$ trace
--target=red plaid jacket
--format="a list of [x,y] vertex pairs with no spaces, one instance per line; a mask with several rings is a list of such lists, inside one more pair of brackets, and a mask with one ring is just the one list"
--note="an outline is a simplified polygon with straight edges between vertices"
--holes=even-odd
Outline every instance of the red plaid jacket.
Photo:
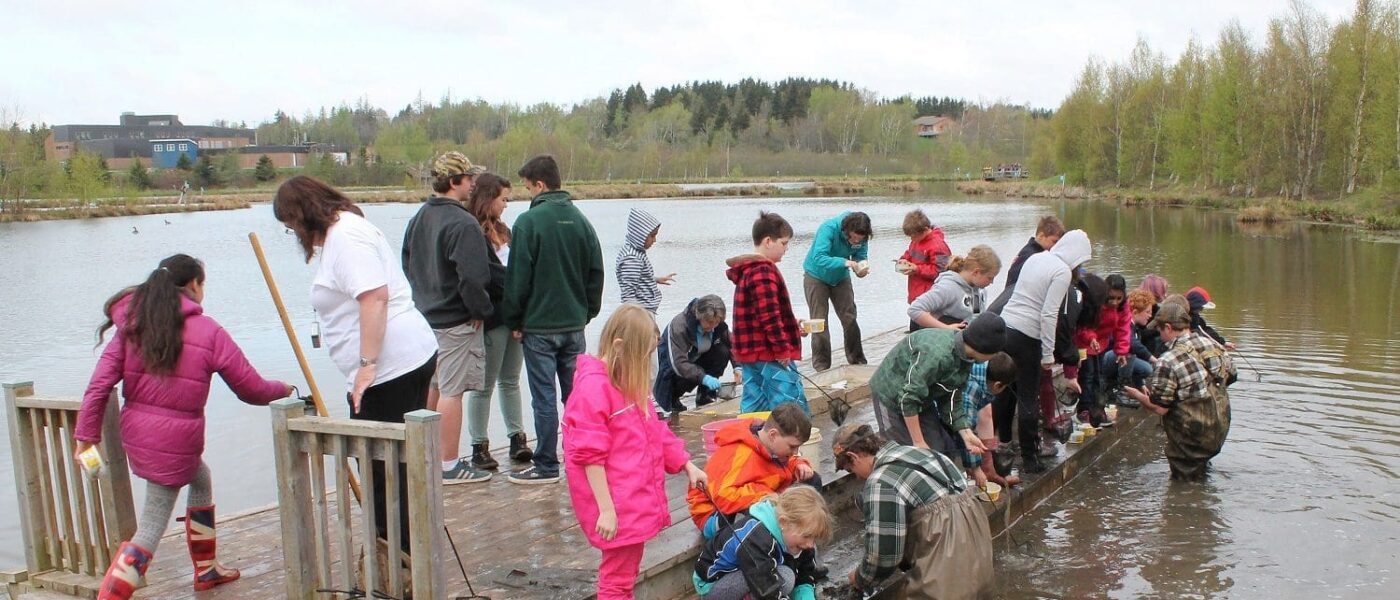
[[783,276],[773,262],[757,254],[748,254],[729,259],[727,276],[736,286],[733,305],[733,323],[731,327],[731,351],[735,363],[747,363],[785,359],[801,360],[801,335]]

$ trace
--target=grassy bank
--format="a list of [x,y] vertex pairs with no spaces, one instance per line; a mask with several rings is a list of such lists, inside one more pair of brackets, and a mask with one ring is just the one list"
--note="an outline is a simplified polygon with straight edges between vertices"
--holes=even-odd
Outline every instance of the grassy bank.
[[1169,187],[1152,190],[1123,188],[1093,189],[1047,182],[1002,182],[969,181],[956,184],[957,190],[970,194],[1003,194],[1011,197],[1077,199],[1117,202],[1126,205],[1188,206],[1236,211],[1238,221],[1252,223],[1270,223],[1299,220],[1349,224],[1376,231],[1400,231],[1400,194],[1388,193],[1378,188],[1367,189],[1341,200],[1314,200],[1304,201],[1275,197],[1261,197],[1247,198],[1228,195],[1217,191],[1175,187]]
[[120,200],[106,200],[86,203],[74,201],[47,201],[21,204],[6,202],[0,213],[0,222],[29,222],[109,217],[241,209],[249,207],[253,201],[251,197],[228,195],[210,199],[206,201],[175,204],[172,199]]

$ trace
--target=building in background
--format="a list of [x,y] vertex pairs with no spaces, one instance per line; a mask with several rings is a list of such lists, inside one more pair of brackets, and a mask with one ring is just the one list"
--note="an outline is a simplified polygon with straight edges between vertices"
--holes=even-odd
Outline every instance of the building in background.
[[198,157],[198,146],[196,141],[192,139],[158,139],[151,142],[151,159],[148,164],[149,168],[171,169],[176,167],[179,163],[181,155],[185,157],[189,165],[193,165]]
[[253,144],[255,137],[254,130],[246,128],[183,125],[177,115],[139,115],[129,112],[121,114],[118,125],[89,125],[75,124],[54,126],[45,144],[46,159],[52,161],[66,161],[79,151],[100,155],[106,160],[109,168],[115,170],[128,168],[134,159],[139,158],[149,165],[154,160],[153,149],[156,140],[162,140],[162,149],[166,140],[182,141],[199,149],[239,148]]
[[940,136],[954,122],[951,118],[944,116],[923,116],[915,119],[914,123],[917,135],[921,137],[932,138]]

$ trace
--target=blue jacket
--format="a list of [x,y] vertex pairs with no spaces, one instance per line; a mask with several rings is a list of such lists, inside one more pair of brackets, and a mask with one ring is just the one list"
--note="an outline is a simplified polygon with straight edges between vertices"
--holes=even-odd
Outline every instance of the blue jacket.
[[850,277],[850,271],[845,265],[846,260],[862,261],[868,258],[868,239],[853,247],[841,230],[841,222],[851,211],[846,211],[833,218],[824,222],[818,229],[803,266],[805,273],[831,286],[836,286]]
[[[757,600],[811,600],[815,598],[815,552],[810,550],[801,552],[794,557],[785,547],[776,509],[770,501],[764,500],[753,505],[746,511],[735,515],[731,526],[724,526],[713,538],[706,540],[692,576],[692,582],[702,598],[709,593],[712,585],[725,575],[738,571],[743,572],[749,587],[749,596]],[[788,565],[796,575],[795,587],[790,594],[783,592],[777,569],[778,565]]]

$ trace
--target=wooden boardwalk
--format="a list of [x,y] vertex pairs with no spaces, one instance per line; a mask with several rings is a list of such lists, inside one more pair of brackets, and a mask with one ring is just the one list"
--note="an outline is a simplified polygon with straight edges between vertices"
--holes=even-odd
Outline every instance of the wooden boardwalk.
[[[476,594],[498,600],[535,598],[568,599],[592,597],[600,553],[589,545],[575,519],[565,483],[530,486],[510,484],[502,474],[511,464],[501,451],[502,471],[488,483],[450,486],[443,489],[444,521]],[[181,532],[164,537],[147,577],[147,586],[136,593],[135,598],[224,600],[285,597],[280,513],[275,506],[243,514],[223,516],[219,524],[219,557],[222,563],[243,570],[241,580],[196,595],[191,586],[191,568]],[[689,573],[700,541],[684,503],[685,477],[675,476],[666,480],[673,525],[646,546],[637,598],[658,600],[694,596],[689,591]],[[1144,420],[1138,414],[1109,435],[1100,435],[1095,443],[1062,454],[1060,467],[1023,485],[994,506],[987,507],[997,534],[1091,463],[1120,436]],[[847,510],[856,484],[843,473],[836,473],[826,450],[818,467],[836,510]],[[436,560],[446,575],[448,598],[468,597],[468,589],[450,546]],[[904,336],[902,329],[880,333],[866,340],[866,354],[876,363]],[[704,453],[698,429],[677,424],[677,428],[698,464],[703,464]],[[847,421],[874,423],[873,411],[868,402],[854,406]],[[826,414],[815,416],[813,425],[822,428],[828,446],[835,427]],[[844,576],[851,565],[831,564],[833,574]],[[349,598],[345,593],[327,598]]]

